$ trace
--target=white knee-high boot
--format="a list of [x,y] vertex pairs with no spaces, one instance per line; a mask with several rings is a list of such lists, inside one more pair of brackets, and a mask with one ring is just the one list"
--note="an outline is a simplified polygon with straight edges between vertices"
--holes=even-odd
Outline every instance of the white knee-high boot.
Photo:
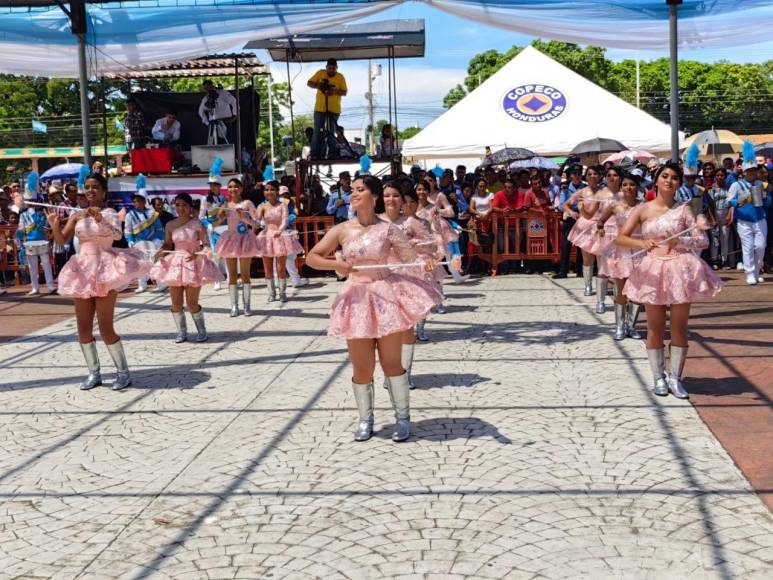
[[39,260],[37,255],[30,254],[26,256],[30,277],[30,281],[32,289],[30,294],[38,294],[40,289],[39,278]]

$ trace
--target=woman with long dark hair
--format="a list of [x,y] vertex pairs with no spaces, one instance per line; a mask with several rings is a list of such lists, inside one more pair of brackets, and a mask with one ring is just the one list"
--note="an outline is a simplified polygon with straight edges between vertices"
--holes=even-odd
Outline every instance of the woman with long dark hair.
[[[437,290],[418,276],[408,276],[388,268],[391,254],[397,256],[401,263],[416,263],[419,271],[431,272],[435,265],[430,261],[422,263],[409,241],[398,227],[377,217],[384,211],[383,188],[379,179],[369,175],[354,180],[350,201],[357,218],[336,224],[307,255],[307,265],[318,270],[335,270],[340,276],[349,276],[333,304],[328,335],[346,338],[353,370],[352,385],[360,419],[354,437],[357,442],[369,439],[373,435],[374,415],[374,399],[373,378],[377,353],[386,381],[396,420],[392,440],[405,441],[410,435],[409,379],[402,362],[402,346],[404,333],[426,317],[437,299]],[[343,248],[334,258],[329,258],[339,247]]]
[[216,264],[200,252],[204,248],[210,249],[210,242],[206,230],[200,220],[193,217],[193,202],[190,194],[182,193],[175,198],[175,206],[178,217],[166,224],[165,231],[165,241],[156,256],[158,260],[151,271],[152,278],[170,287],[171,309],[172,316],[178,331],[174,343],[181,343],[187,341],[187,326],[184,308],[185,303],[197,329],[196,342],[206,341],[208,337],[205,324],[203,310],[199,303],[201,286],[222,281],[222,276]]
[[231,178],[228,183],[229,200],[226,206],[222,206],[219,217],[212,223],[215,228],[227,220],[228,230],[222,233],[217,243],[215,250],[218,256],[225,258],[228,271],[228,275],[230,306],[230,317],[238,317],[238,295],[237,276],[241,277],[242,285],[243,310],[244,316],[250,316],[251,286],[250,274],[252,258],[258,255],[257,240],[255,234],[250,230],[259,223],[255,218],[256,209],[252,202],[242,198],[243,188],[241,181],[237,178]]
[[[641,261],[633,270],[624,287],[624,293],[632,301],[644,304],[647,312],[647,353],[654,380],[654,394],[665,397],[670,392],[680,399],[689,397],[681,381],[688,348],[688,325],[691,302],[712,297],[722,289],[722,281],[695,252],[707,247],[707,220],[700,214],[696,220],[688,204],[676,205],[674,196],[681,185],[683,177],[682,169],[675,163],[669,163],[658,169],[654,177],[655,199],[639,206],[633,211],[619,232],[617,243],[624,247],[645,252]],[[671,337],[669,373],[665,369],[665,352],[664,337],[666,330],[667,310]],[[631,235],[639,227],[643,238],[636,239]]]
[[571,195],[563,205],[564,212],[571,213],[572,204],[578,204],[580,215],[568,236],[569,241],[580,249],[582,253],[583,263],[584,296],[593,296],[593,272],[595,257],[591,250],[596,239],[596,223],[595,219],[598,208],[598,203],[595,197],[600,190],[600,184],[603,169],[599,166],[592,166],[587,168],[585,175],[587,186]]
[[124,287],[137,278],[147,275],[153,265],[140,250],[112,248],[113,242],[123,238],[119,216],[113,209],[105,207],[108,188],[107,180],[100,174],[91,174],[85,180],[84,193],[89,205],[86,209],[72,214],[63,229],[55,209],[46,213],[55,241],[62,245],[77,235],[80,241],[79,253],[71,257],[59,274],[59,294],[74,298],[78,338],[89,373],[80,386],[81,391],[91,389],[102,384],[100,364],[93,332],[94,320],[96,315],[100,334],[117,369],[117,377],[111,388],[118,391],[132,384],[122,341],[114,329],[114,313],[118,288]]

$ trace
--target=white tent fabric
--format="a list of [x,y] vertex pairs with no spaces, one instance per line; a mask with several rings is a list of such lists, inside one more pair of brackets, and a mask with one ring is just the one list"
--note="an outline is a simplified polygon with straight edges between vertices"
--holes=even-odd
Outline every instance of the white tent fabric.
[[532,47],[527,47],[501,69],[419,133],[403,143],[403,156],[416,160],[482,157],[487,145],[494,151],[507,146],[527,148],[541,155],[565,155],[579,142],[596,137],[616,139],[631,149],[666,151],[670,149],[670,127],[577,74]]

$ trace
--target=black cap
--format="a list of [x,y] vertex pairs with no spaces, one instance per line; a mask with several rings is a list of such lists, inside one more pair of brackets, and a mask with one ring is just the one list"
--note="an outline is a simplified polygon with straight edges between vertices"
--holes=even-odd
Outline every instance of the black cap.
[[347,177],[351,178],[351,175],[349,171],[343,171],[339,173],[339,178]]
[[333,58],[327,59],[326,66],[338,66],[337,60]]

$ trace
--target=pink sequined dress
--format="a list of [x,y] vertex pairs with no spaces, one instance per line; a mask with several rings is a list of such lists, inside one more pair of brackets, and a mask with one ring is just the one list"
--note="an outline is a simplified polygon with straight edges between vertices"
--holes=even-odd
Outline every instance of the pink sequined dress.
[[[597,233],[597,217],[599,213],[598,211],[590,218],[586,218],[582,212],[567,237],[570,242],[582,250],[593,254],[592,247],[599,241],[599,237]],[[579,199],[579,204],[592,203],[593,194],[589,193],[590,189],[585,189],[574,194],[575,199]]]
[[[385,268],[352,271],[334,302],[330,318],[329,335],[349,339],[373,339],[412,329],[416,323],[426,318],[441,297],[436,285],[421,277],[407,275]],[[402,263],[417,262],[419,258],[409,241],[396,225],[380,220],[360,236],[345,243],[340,254],[343,260],[352,265],[387,264],[391,254],[397,255]]]
[[613,218],[608,219],[604,225],[604,235],[599,235],[597,226],[599,222],[598,219],[609,207],[617,202],[617,198],[608,198],[600,201],[597,213],[594,215],[595,238],[591,244],[589,251],[598,257],[602,258],[614,243],[618,234],[618,226],[617,221]]
[[[400,229],[412,245],[417,254],[428,259],[441,260],[445,254],[445,245],[439,235],[433,234],[429,223],[425,220],[414,216],[401,218],[395,225]],[[442,266],[438,266],[433,272],[427,273],[422,270],[418,271],[414,268],[406,269],[401,273],[414,276],[419,275],[431,281],[439,282],[445,278],[446,273]],[[400,261],[398,256],[393,254],[389,260],[395,262]]]
[[[273,206],[267,203],[261,206],[263,219],[267,225],[257,236],[258,254],[263,257],[271,257],[295,255],[303,252],[303,248],[298,240],[296,230],[287,230],[288,220],[288,206],[284,203],[280,202]],[[279,232],[278,236],[274,235]]]
[[199,287],[204,285],[223,281],[223,276],[216,264],[205,255],[196,255],[194,260],[189,259],[189,254],[199,252],[203,245],[203,226],[198,219],[192,219],[172,232],[172,237],[174,244],[174,252],[162,255],[153,267],[150,273],[151,278],[170,287]]
[[[631,301],[644,304],[663,305],[690,303],[715,296],[721,289],[723,284],[718,276],[694,251],[708,247],[708,239],[705,231],[694,229],[689,233],[683,234],[678,238],[679,244],[674,248],[669,249],[667,243],[646,253],[630,275],[623,291]],[[661,241],[694,225],[695,219],[689,206],[685,204],[674,207],[655,219],[648,220],[641,225],[643,239]]]
[[448,221],[440,216],[438,212],[432,212],[437,207],[431,203],[426,206],[417,210],[416,216],[429,222],[432,228],[433,233],[437,234],[441,237],[443,245],[458,241],[459,237],[458,232],[450,225]]
[[244,200],[234,207],[227,208],[227,223],[228,229],[221,234],[215,248],[215,252],[219,257],[226,258],[235,258],[254,257],[258,255],[257,242],[256,237],[245,222],[240,220],[236,209],[240,209],[254,216],[256,211],[254,205],[248,200]]
[[106,296],[109,292],[128,285],[132,281],[147,275],[153,265],[143,251],[135,249],[120,249],[112,247],[113,241],[121,239],[121,226],[118,214],[111,208],[101,210],[102,221],[98,222],[92,217],[81,218],[75,225],[75,236],[79,238],[80,246],[79,253],[71,257],[61,271],[58,278],[58,292],[62,295],[83,299]]
[[[640,256],[636,258],[632,257],[634,251],[614,243],[614,237],[613,242],[607,246],[604,255],[599,257],[598,263],[599,275],[619,279],[627,279],[631,274],[635,266],[640,260]],[[623,211],[614,215],[607,221],[605,225],[615,221],[614,226],[615,237],[635,208],[631,207]]]

